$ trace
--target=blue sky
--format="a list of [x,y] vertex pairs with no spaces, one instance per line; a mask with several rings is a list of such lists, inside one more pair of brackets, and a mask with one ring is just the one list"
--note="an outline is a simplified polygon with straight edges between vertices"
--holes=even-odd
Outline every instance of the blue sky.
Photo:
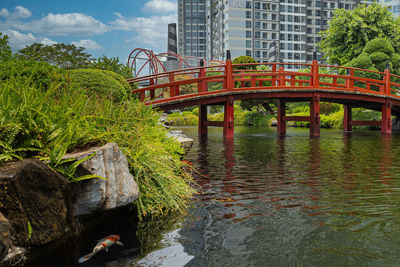
[[176,0],[58,0],[0,0],[0,32],[8,35],[11,47],[15,51],[35,42],[46,44],[60,43],[73,44],[84,47],[86,52],[96,57],[103,55],[110,57],[119,57],[121,61],[126,61],[130,53],[134,48],[141,47],[151,49],[157,52],[167,52],[167,24],[177,22],[177,5]]

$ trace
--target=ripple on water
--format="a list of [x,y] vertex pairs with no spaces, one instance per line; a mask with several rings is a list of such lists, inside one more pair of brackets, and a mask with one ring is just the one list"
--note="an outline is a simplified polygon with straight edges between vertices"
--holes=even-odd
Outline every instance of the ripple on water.
[[[400,167],[396,159],[400,157],[399,135],[384,139],[374,132],[365,134],[354,133],[350,138],[337,131],[322,131],[320,139],[309,139],[307,129],[289,129],[287,138],[277,139],[274,131],[254,128],[236,128],[234,142],[223,141],[219,130],[211,129],[206,142],[197,141],[189,155],[189,159],[201,174],[195,177],[202,191],[189,210],[181,235],[180,241],[186,252],[195,257],[186,265],[191,266],[381,266],[400,266],[400,260],[397,256],[400,245]],[[196,128],[187,128],[183,130],[192,137],[196,138]]]

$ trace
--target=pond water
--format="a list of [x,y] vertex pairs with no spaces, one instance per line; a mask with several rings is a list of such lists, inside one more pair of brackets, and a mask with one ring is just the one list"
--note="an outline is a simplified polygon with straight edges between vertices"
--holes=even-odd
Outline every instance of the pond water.
[[[236,127],[234,140],[224,141],[221,128],[210,128],[208,137],[201,140],[197,138],[197,127],[182,128],[184,133],[196,140],[193,147],[186,158],[198,172],[194,174],[200,193],[191,204],[185,217],[177,229],[164,235],[164,239],[161,243],[162,249],[153,252],[139,261],[133,260],[138,257],[137,240],[129,245],[129,239],[133,240],[136,230],[128,220],[126,226],[112,225],[104,233],[112,231],[121,235],[121,241],[127,244],[125,250],[131,248],[132,252],[124,254],[122,248],[116,248],[109,254],[103,253],[83,266],[297,266],[400,266],[400,151],[400,135],[395,134],[391,137],[382,137],[378,131],[362,131],[346,136],[339,130],[322,130],[320,139],[309,139],[308,129],[288,128],[288,136],[282,139],[276,138],[276,128],[260,128]],[[85,242],[72,258],[68,249],[52,260],[53,266],[73,266],[56,263],[69,256],[71,265],[84,252],[90,251],[93,241]],[[104,235],[95,230],[94,236]]]
[[361,131],[346,137],[340,130],[322,130],[320,139],[309,139],[308,129],[289,128],[287,137],[282,139],[276,138],[276,128],[242,128],[236,127],[234,141],[223,141],[221,129],[209,129],[209,136],[203,140],[197,139],[197,128],[183,128],[183,132],[196,140],[187,158],[200,173],[195,175],[195,179],[201,189],[201,193],[190,208],[180,231],[179,242],[190,257],[185,266],[400,266],[400,140],[400,136],[382,137],[378,131]]

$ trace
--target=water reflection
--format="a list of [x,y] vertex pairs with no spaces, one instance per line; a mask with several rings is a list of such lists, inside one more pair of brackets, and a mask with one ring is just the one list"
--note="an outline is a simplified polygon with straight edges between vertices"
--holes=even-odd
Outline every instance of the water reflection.
[[[207,139],[198,141],[190,153],[189,158],[202,175],[197,175],[196,180],[203,191],[191,207],[181,232],[181,243],[188,254],[195,256],[186,266],[365,266],[398,266],[400,261],[396,256],[400,246],[400,179],[400,165],[395,161],[399,156],[399,137],[381,137],[377,132],[357,133],[347,136],[338,131],[323,131],[320,139],[309,139],[307,129],[289,129],[287,138],[277,139],[274,131],[251,128],[237,128],[234,141],[223,141],[219,132],[211,130]],[[197,136],[195,130],[188,128],[184,131],[193,137]]]

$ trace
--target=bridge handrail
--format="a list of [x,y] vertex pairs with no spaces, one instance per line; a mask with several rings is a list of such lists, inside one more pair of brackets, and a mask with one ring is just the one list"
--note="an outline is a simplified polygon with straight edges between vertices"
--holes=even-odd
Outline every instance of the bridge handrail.
[[[160,96],[164,97],[163,92],[169,89],[170,95],[167,99],[176,99],[181,93],[179,90],[182,85],[197,84],[197,91],[193,91],[193,86],[188,93],[186,88],[184,94],[198,94],[207,92],[211,83],[222,83],[218,87],[214,87],[212,91],[231,90],[249,88],[253,89],[284,88],[301,88],[322,89],[327,88],[348,91],[357,91],[396,96],[400,97],[400,76],[392,74],[387,68],[384,72],[351,67],[320,64],[315,60],[311,64],[307,63],[289,63],[285,62],[267,63],[232,64],[229,59],[225,64],[210,66],[202,66],[194,68],[149,75],[143,77],[128,79],[129,83],[145,81],[149,81],[149,86],[132,90],[132,93],[139,93],[142,100],[159,98],[155,96],[155,89],[165,88]],[[304,72],[292,70],[283,70],[284,65],[300,66],[311,69],[309,72]],[[264,70],[260,69],[239,69],[242,67],[261,66],[270,66],[272,67]],[[175,77],[180,75],[189,75],[188,79],[180,80],[175,80]],[[329,69],[329,73],[321,73],[320,67]],[[375,75],[368,77],[362,77],[362,73],[370,73]],[[339,70],[347,70],[346,74]],[[272,82],[267,85],[263,82]],[[145,93],[150,91],[150,95]]]
[[199,71],[203,69],[213,69],[218,68],[225,67],[225,65],[212,65],[214,66],[195,67],[197,68],[184,69],[176,71],[171,71],[155,74],[154,74],[143,76],[136,78],[130,78],[126,80],[129,84],[151,79],[164,78],[169,77],[170,74],[181,75],[187,74],[191,72],[193,74],[199,73],[195,71]]

